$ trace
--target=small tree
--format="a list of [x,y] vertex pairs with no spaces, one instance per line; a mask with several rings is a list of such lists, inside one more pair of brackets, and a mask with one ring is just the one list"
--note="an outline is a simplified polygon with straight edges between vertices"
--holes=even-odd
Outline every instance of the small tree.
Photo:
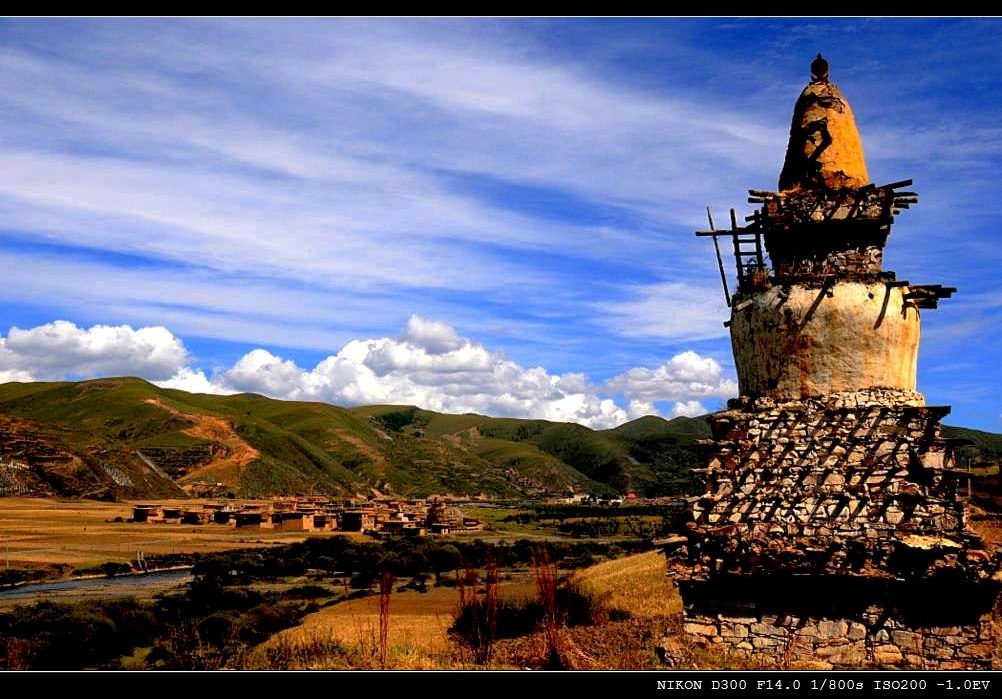
[[442,573],[453,570],[457,570],[460,566],[462,558],[460,551],[453,544],[447,544],[431,549],[428,554],[428,558],[435,576],[436,581],[436,585],[440,585]]

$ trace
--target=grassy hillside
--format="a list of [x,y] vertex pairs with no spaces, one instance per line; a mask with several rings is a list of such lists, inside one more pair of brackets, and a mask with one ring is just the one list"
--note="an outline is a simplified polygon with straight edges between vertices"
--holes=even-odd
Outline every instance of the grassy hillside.
[[[972,429],[944,426],[943,435],[950,438],[967,440],[970,444],[956,448],[958,466],[971,470],[974,475],[971,484],[975,503],[985,510],[996,515],[1002,512],[1002,480],[999,473],[999,466],[1002,462],[1002,435]],[[980,533],[993,538],[989,531],[980,530]]]
[[[307,489],[315,484],[329,490],[346,489],[358,478],[320,447],[258,414],[259,399],[252,396],[206,396],[161,389],[139,379],[123,378],[71,383],[6,384],[0,387],[0,413],[21,441],[5,439],[0,447],[0,455],[30,463],[43,491],[80,494],[90,487],[118,496],[160,494],[165,490],[178,491],[171,481],[189,485],[222,483],[217,490],[248,495]],[[51,478],[52,469],[38,458],[40,449],[55,443],[54,436],[73,464],[62,467],[67,476],[57,483]],[[111,479],[106,472],[109,467],[126,473],[128,478]],[[159,481],[164,487],[151,489],[150,482]],[[170,478],[161,477],[154,466]]]
[[99,497],[165,497],[182,493],[252,496],[300,492],[423,495],[437,493],[527,496],[576,491],[609,494],[629,490],[654,494],[676,490],[687,467],[695,462],[690,443],[706,430],[702,420],[646,418],[613,430],[595,432],[579,425],[473,415],[447,415],[405,406],[374,406],[346,409],[326,404],[274,400],[256,395],[215,396],[159,388],[138,378],[117,378],[78,382],[11,383],[0,385],[0,458],[29,465],[29,471],[0,466],[0,494],[48,494]]
[[495,418],[473,414],[443,414],[407,406],[368,406],[351,409],[354,413],[368,417],[388,433],[440,438],[465,447],[494,463],[508,467],[532,491],[530,482],[548,483],[555,487],[576,487],[600,493],[635,491],[648,495],[660,495],[678,492],[688,486],[686,473],[699,459],[692,447],[695,440],[710,436],[708,424],[704,418],[676,418],[670,421],[656,416],[647,416],[610,430],[594,431],[578,424],[509,418]]
[[980,464],[990,463],[997,464],[1002,461],[1002,434],[991,433],[972,429],[949,426],[943,426],[943,435],[950,438],[970,440],[972,445],[959,447],[956,451],[959,465],[966,467],[974,467]]
[[[631,491],[650,496],[685,492],[691,485],[686,474],[701,461],[693,442],[710,436],[706,418],[662,418],[650,415],[609,430],[594,431],[577,424],[465,414],[443,414],[408,406],[370,406],[348,409],[321,403],[282,401],[249,394],[218,396],[163,389],[137,378],[116,378],[80,382],[12,383],[0,385],[0,494],[60,494],[96,497],[168,497],[183,493],[251,496],[303,492],[418,495],[438,493],[519,497],[582,491],[606,495]],[[945,426],[945,436],[970,439],[974,444],[957,451],[963,467],[1002,461],[1002,435]],[[30,468],[3,465],[11,459]]]

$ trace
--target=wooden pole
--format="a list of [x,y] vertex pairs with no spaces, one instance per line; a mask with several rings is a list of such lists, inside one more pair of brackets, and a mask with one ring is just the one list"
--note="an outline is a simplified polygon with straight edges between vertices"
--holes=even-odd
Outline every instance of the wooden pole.
[[737,228],[735,209],[730,209],[731,228],[731,232],[733,243],[733,247],[736,263],[737,279],[739,292],[744,281],[744,271],[739,240],[739,234]]
[[[730,308],[731,301],[723,263],[718,241],[717,236],[712,236],[715,252],[724,292],[726,305]],[[706,208],[710,230],[715,231],[714,225],[711,212],[708,205]]]

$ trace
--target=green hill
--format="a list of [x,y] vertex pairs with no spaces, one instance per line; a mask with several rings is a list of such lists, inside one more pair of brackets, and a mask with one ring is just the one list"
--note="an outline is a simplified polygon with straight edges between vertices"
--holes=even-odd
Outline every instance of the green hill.
[[[252,394],[217,396],[162,389],[138,378],[113,378],[79,382],[9,383],[0,386],[0,494],[29,493],[99,497],[163,497],[184,494],[256,496],[300,492],[421,495],[440,493],[518,497],[559,493],[572,489],[606,495],[630,489],[652,495],[677,489],[674,479],[693,461],[680,457],[692,440],[690,423],[643,418],[645,427],[632,432],[629,424],[610,431],[593,431],[579,425],[472,415],[448,415],[406,406],[375,406],[347,409],[326,404],[275,400]],[[11,461],[30,466],[27,470],[9,466]],[[673,477],[660,483],[664,473]]]
[[968,440],[971,444],[957,448],[956,452],[959,465],[965,467],[974,467],[980,464],[999,464],[1002,460],[1002,435],[973,429],[948,426],[943,426],[943,436],[951,438]]
[[1002,479],[999,474],[999,467],[1002,462],[1002,435],[972,429],[944,426],[943,431],[944,436],[966,441],[969,443],[956,448],[958,466],[969,469],[975,477],[971,481],[973,500],[981,508],[995,515],[1002,512]]
[[473,414],[458,415],[437,413],[408,406],[367,406],[351,410],[357,414],[367,416],[389,433],[442,438],[467,446],[480,456],[517,470],[520,478],[562,489],[572,486],[598,493],[635,491],[649,496],[676,493],[688,487],[687,470],[698,462],[693,447],[695,440],[710,436],[709,427],[704,418],[678,418],[669,421],[655,416],[644,417],[611,430],[595,431],[577,424],[513,418],[495,418]]
[[[255,496],[296,493],[427,495],[437,493],[515,497],[550,495],[573,491],[607,495],[632,491],[649,496],[687,492],[689,469],[702,464],[693,443],[710,435],[707,419],[643,417],[610,430],[592,430],[577,424],[465,414],[444,414],[408,406],[370,406],[347,409],[323,403],[281,401],[250,394],[217,396],[162,389],[138,378],[116,378],[77,382],[0,384],[0,495],[25,493],[98,497],[165,497],[189,494]],[[946,426],[945,435],[968,439],[974,444],[957,451],[963,466],[1002,461],[1002,435]]]

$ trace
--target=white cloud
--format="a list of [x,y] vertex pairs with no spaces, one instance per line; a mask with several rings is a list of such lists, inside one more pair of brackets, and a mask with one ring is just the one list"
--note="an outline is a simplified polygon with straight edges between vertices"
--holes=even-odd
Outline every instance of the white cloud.
[[17,382],[26,382],[33,381],[34,377],[29,372],[22,370],[12,370],[7,369],[3,370],[0,370],[0,383]]
[[26,372],[37,379],[53,379],[67,376],[124,375],[139,375],[154,380],[169,378],[190,359],[183,343],[163,326],[136,328],[126,325],[114,326],[96,325],[88,329],[80,328],[68,321],[58,320],[51,323],[25,330],[13,326],[5,338],[0,338],[0,370],[11,372]]
[[[0,338],[0,381],[135,374],[146,377],[161,386],[199,393],[252,392],[283,399],[322,401],[340,405],[408,404],[451,413],[475,412],[495,416],[530,417],[579,423],[604,429],[647,414],[658,414],[656,402],[675,402],[668,416],[701,414],[706,411],[698,399],[729,395],[737,390],[734,382],[723,378],[720,365],[691,351],[678,354],[657,369],[634,368],[601,385],[594,385],[582,373],[553,374],[541,366],[526,368],[501,353],[460,335],[452,325],[412,315],[399,338],[354,339],[310,369],[261,348],[248,352],[230,367],[218,369],[210,375],[191,364],[192,359],[181,340],[164,327],[94,326],[86,330],[64,320],[25,330],[13,327],[5,338]],[[621,395],[626,405],[619,404],[614,396]]]
[[709,411],[698,401],[692,400],[683,402],[676,402],[670,412],[670,417],[677,417],[681,416],[690,417],[694,417],[705,414]]
[[739,389],[735,381],[723,378],[723,369],[715,359],[701,356],[692,350],[677,354],[663,364],[653,369],[640,367],[631,369],[609,380],[604,386],[611,392],[620,392],[629,397],[644,401],[683,401],[676,404],[673,414],[691,414],[693,410],[702,410],[702,406],[690,398],[727,397],[737,395]]
[[[258,331],[211,314],[233,313],[231,299],[246,300],[262,278],[281,291],[285,329],[333,303],[285,303],[304,283],[322,285],[335,295],[375,292],[366,304],[384,317],[399,305],[399,294],[461,291],[452,306],[470,308],[469,298],[553,312],[587,312],[588,288],[571,266],[539,266],[540,251],[572,258],[627,261],[641,269],[670,257],[686,275],[683,251],[703,249],[687,236],[648,235],[649,223],[697,216],[704,202],[729,190],[719,175],[726,172],[736,191],[758,156],[782,147],[784,126],[769,130],[733,106],[716,105],[710,120],[701,98],[675,90],[641,90],[582,63],[511,48],[512,36],[468,31],[473,25],[325,22],[172,24],[170,28],[95,22],[79,26],[44,52],[14,41],[0,51],[0,133],[19,148],[0,153],[0,212],[9,230],[28,240],[143,257],[172,266],[160,299],[201,317],[206,328],[227,327],[228,339],[261,343]],[[562,220],[518,210],[518,198],[486,196],[475,185],[480,177],[578,196],[587,205],[611,205],[632,212],[617,228],[597,219]],[[158,315],[124,314],[113,299],[101,298],[95,316],[137,323]],[[40,298],[60,299],[61,276],[39,276],[31,282]],[[101,277],[109,285],[131,289],[135,271],[121,265]],[[219,294],[185,290],[192,263],[206,271],[196,286],[214,286]],[[357,335],[367,311],[336,322]],[[67,301],[54,311],[78,315],[91,303]],[[267,109],[246,110],[245,100],[260,98]],[[181,332],[176,310],[164,320]],[[270,307],[277,294],[254,294]],[[366,327],[391,327],[383,319]]]
[[400,338],[413,345],[423,348],[433,354],[442,354],[458,348],[463,344],[454,328],[442,322],[430,321],[413,314],[409,319],[405,331]]
[[627,414],[612,401],[589,393],[581,375],[571,375],[566,381],[540,367],[526,368],[479,344],[459,336],[451,326],[413,316],[399,339],[384,338],[353,341],[309,370],[259,348],[247,354],[228,371],[218,373],[212,380],[226,390],[253,391],[273,396],[350,405],[372,403],[412,404],[448,412],[476,412],[493,415],[539,417],[562,421],[572,420],[602,427],[622,422]]
[[0,336],[0,383],[20,381],[32,381],[36,379],[29,370],[17,367],[18,358],[12,351],[7,348],[5,340]]
[[[246,354],[230,370],[218,373],[211,381],[221,390],[257,392],[272,396],[303,400],[317,400],[346,405],[377,403],[411,404],[446,412],[472,412],[500,416],[534,417],[558,421],[572,421],[598,428],[610,427],[646,414],[658,414],[655,401],[675,401],[669,416],[701,414],[707,412],[697,398],[728,396],[736,392],[736,383],[723,378],[720,364],[691,352],[683,352],[656,369],[634,368],[601,386],[592,386],[582,373],[552,374],[542,367],[527,368],[460,335],[448,324],[412,316],[399,339],[384,338],[353,341],[309,370],[294,363],[261,349]],[[627,402],[625,409],[610,396],[621,393]]]
[[228,394],[233,392],[211,381],[202,370],[198,370],[187,367],[182,367],[169,379],[155,382],[160,386],[166,388],[177,389],[191,393]]

